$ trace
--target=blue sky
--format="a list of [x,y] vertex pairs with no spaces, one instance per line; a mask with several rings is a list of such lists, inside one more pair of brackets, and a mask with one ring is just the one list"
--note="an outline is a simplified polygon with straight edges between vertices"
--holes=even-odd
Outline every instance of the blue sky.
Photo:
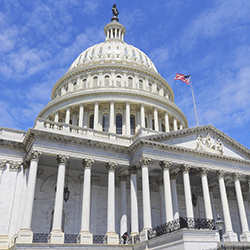
[[200,125],[211,124],[250,149],[249,128],[250,124],[250,0],[171,0],[143,1],[119,0],[115,1],[93,0],[59,0],[36,1],[24,0],[2,0],[0,12],[0,115],[0,127],[7,127],[24,130],[33,127],[35,119],[40,110],[50,101],[50,93],[54,84],[67,70],[76,57],[88,47],[105,40],[103,29],[112,17],[111,7],[115,2],[120,13],[119,19],[126,29],[125,41],[139,48],[149,56],[162,76],[167,80],[174,90],[176,104],[183,110],[189,122],[189,127],[196,126],[195,117],[190,87],[179,81],[174,81],[175,73],[191,74],[192,78],[199,122]]

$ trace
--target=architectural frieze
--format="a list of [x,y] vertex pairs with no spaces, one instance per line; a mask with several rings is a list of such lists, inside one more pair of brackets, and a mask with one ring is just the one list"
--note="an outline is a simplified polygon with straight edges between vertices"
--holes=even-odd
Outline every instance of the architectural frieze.
[[215,158],[226,160],[227,160],[231,162],[238,162],[246,164],[250,164],[250,160],[246,160],[232,157],[218,154],[217,153],[213,153],[201,151],[196,151],[198,150],[183,147],[170,145],[163,143],[153,141],[148,139],[149,140],[140,139],[130,146],[128,150],[129,153],[134,153],[135,149],[136,150],[138,151],[141,148],[147,146],[145,147],[150,147],[152,146],[161,150],[165,149],[164,150],[168,149],[170,151],[188,153],[190,153],[206,157]]
[[9,148],[16,149],[24,150],[24,147],[22,142],[11,141],[6,139],[1,139],[0,142],[0,146],[5,148]]
[[144,139],[153,141],[154,140],[158,140],[169,139],[169,138],[181,136],[187,134],[192,134],[197,132],[208,131],[213,133],[217,136],[222,140],[229,143],[231,145],[236,149],[238,149],[243,153],[248,156],[250,156],[250,150],[234,140],[230,137],[217,129],[214,126],[210,125],[203,125],[205,126],[201,126],[192,128],[182,129],[184,130],[173,131],[166,133],[161,133],[159,134],[146,137]]

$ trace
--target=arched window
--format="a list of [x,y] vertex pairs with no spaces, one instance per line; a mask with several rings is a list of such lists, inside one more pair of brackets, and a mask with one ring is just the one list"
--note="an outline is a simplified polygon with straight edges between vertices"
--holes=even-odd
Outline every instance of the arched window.
[[139,89],[143,89],[143,82],[140,78],[139,83]]
[[93,86],[94,88],[98,86],[98,77],[96,75],[93,79]]
[[152,121],[152,129],[155,130],[155,123],[153,118]]
[[133,78],[132,77],[128,77],[128,87],[132,88],[133,82]]
[[116,117],[116,134],[122,134],[122,115],[121,114],[117,114]]
[[71,124],[72,126],[73,121],[72,123],[72,119],[70,119],[69,124]]
[[110,78],[107,74],[104,78],[106,88],[107,87],[108,87],[110,82]]
[[147,122],[147,118],[145,118],[145,128],[147,128],[148,127]]
[[135,133],[135,116],[134,115],[130,115],[130,125],[131,135],[134,135]]
[[121,76],[118,75],[116,78],[116,85],[117,87],[121,87]]
[[77,89],[77,82],[74,82],[73,85],[73,90],[76,91]]
[[83,79],[83,81],[82,88],[85,89],[86,89],[87,85],[87,79]]
[[104,114],[103,117],[103,121],[102,125],[103,129],[103,132],[108,132],[109,130],[109,114]]
[[162,132],[166,132],[165,129],[165,124],[162,123],[161,126],[162,124]]
[[148,87],[149,85],[149,92],[152,92],[152,83],[149,83]]
[[89,118],[89,128],[94,129],[94,114],[91,114]]

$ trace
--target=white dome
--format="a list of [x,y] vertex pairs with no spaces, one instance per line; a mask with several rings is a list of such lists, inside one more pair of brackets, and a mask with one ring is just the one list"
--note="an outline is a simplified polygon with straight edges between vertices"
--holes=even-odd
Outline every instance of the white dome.
[[79,55],[70,67],[68,71],[70,71],[81,67],[85,67],[88,65],[104,63],[120,63],[134,65],[148,69],[158,73],[153,63],[146,54],[137,48],[124,42],[123,39],[126,31],[123,25],[117,22],[111,22],[105,26],[104,31],[106,35],[106,41],[95,45],[87,49]]
[[68,71],[70,71],[80,67],[85,67],[90,64],[99,64],[103,62],[120,62],[135,65],[149,69],[157,72],[157,71],[153,63],[146,54],[137,48],[122,41],[115,39],[110,39],[105,42],[100,43],[93,46],[87,49],[79,55],[70,67]]

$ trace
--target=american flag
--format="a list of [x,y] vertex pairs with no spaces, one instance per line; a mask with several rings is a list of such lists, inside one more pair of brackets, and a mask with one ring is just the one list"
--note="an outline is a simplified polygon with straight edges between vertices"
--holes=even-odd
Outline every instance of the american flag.
[[175,80],[181,80],[183,82],[187,83],[189,86],[189,81],[190,75],[184,76],[186,75],[182,74],[176,73],[176,75],[174,79]]

